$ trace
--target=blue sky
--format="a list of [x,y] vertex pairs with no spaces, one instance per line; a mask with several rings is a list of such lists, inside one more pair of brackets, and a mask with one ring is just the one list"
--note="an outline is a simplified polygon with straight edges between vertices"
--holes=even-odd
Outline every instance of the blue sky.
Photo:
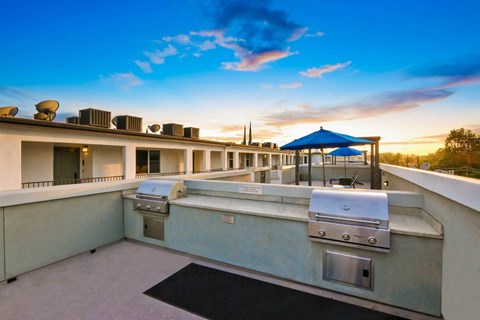
[[3,2],[0,14],[0,106],[14,105],[19,108],[19,116],[29,118],[35,113],[34,104],[47,99],[59,100],[60,107],[56,121],[61,121],[85,108],[97,108],[111,111],[113,115],[128,114],[143,117],[144,125],[173,122],[201,128],[201,137],[240,142],[243,136],[243,126],[252,121],[254,140],[285,143],[316,130],[320,127],[356,136],[382,136],[382,151],[425,153],[440,147],[449,130],[462,127],[480,132],[480,24],[478,20],[480,1],[262,1],[202,1],[196,0],[156,1],[9,1]]

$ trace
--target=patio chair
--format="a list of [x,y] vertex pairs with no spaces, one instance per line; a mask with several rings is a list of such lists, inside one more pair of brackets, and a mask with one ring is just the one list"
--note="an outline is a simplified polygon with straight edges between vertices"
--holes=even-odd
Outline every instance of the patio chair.
[[353,176],[352,178],[340,178],[338,179],[339,183],[338,182],[338,187],[351,188],[355,188],[355,184],[358,184],[363,185],[363,183],[356,181],[358,180],[359,174],[356,172]]

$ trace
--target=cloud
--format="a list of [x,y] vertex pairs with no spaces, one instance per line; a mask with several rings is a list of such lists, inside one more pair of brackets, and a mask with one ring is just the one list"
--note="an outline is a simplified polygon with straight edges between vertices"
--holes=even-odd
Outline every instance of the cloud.
[[430,90],[422,89],[415,90],[384,93],[365,102],[359,102],[350,104],[326,107],[315,107],[307,105],[302,105],[293,110],[285,110],[272,115],[265,118],[266,123],[273,126],[280,126],[293,125],[305,123],[321,123],[339,120],[347,120],[365,118],[376,116],[389,113],[399,112],[419,107],[422,104],[442,100],[453,94],[453,91],[445,89],[434,89]]
[[480,84],[480,55],[470,55],[468,56],[444,63],[440,64],[434,64],[411,68],[407,71],[409,75],[414,78],[426,78],[439,79],[443,82],[435,88],[451,88],[468,85]]
[[153,71],[149,62],[147,61],[135,60],[134,63],[146,73],[152,73]]
[[222,63],[223,67],[228,70],[245,71],[256,71],[260,69],[263,64],[285,58],[291,55],[296,54],[295,52],[291,52],[289,50],[285,51],[270,51],[257,54],[245,54],[240,62],[226,62]]
[[239,40],[235,42],[235,46],[230,47],[235,51],[235,56],[239,58],[241,62],[228,62],[223,64],[226,69],[241,71],[255,71],[260,69],[263,64],[287,57],[291,55],[287,44],[298,39],[306,32],[307,28],[291,21],[285,11],[276,9],[271,9],[266,6],[267,1],[244,2],[240,1],[225,1],[219,0],[214,7],[213,16],[215,23],[215,29],[225,31],[226,35]]
[[4,86],[0,86],[0,107],[7,106],[15,106],[19,109],[17,117],[31,117],[32,113],[35,104],[41,101],[41,98],[34,97],[29,93],[25,91],[12,87]]
[[[290,20],[285,10],[267,8],[268,0],[247,1],[225,0],[213,0],[208,2],[207,10],[214,26],[209,30],[191,31],[187,34],[179,34],[175,36],[166,36],[155,42],[160,44],[167,41],[168,47],[163,49],[144,53],[150,60],[151,64],[163,64],[166,57],[180,53],[180,58],[192,56],[197,58],[201,56],[202,52],[219,48],[223,48],[232,51],[237,61],[220,63],[224,69],[239,71],[259,71],[267,64],[290,56],[297,53],[290,51],[289,44],[303,37],[309,29]],[[136,60],[137,65],[144,70],[150,70],[147,65]],[[174,42],[181,52],[177,52],[177,48],[170,44]],[[319,32],[314,36],[319,36]]]
[[325,33],[320,31],[315,32],[317,33],[309,34],[305,34],[305,37],[308,38],[317,37],[321,37],[325,35]]
[[298,88],[302,86],[302,83],[300,82],[295,82],[291,84],[281,84],[278,86],[282,89],[294,89]]
[[338,69],[344,68],[350,65],[352,61],[346,61],[348,62],[333,64],[335,65],[326,65],[322,66],[319,68],[314,68],[316,67],[306,70],[308,71],[303,71],[299,72],[301,75],[309,78],[313,78],[315,77],[320,78],[324,75],[323,74],[332,72]]
[[167,36],[163,37],[162,40],[166,42],[175,42],[181,44],[189,44],[190,42],[190,38],[188,35],[182,34],[180,34],[173,37]]
[[170,44],[168,46],[162,50],[155,50],[155,52],[144,52],[144,55],[148,57],[149,58],[151,63],[156,64],[162,64],[165,62],[165,58],[169,56],[172,56],[178,54],[177,49]]
[[143,81],[133,73],[129,72],[130,73],[117,73],[101,78],[107,83],[112,84],[128,92],[131,88],[143,85]]
[[215,42],[210,40],[207,40],[198,45],[198,47],[201,51],[205,51],[209,50],[214,49],[216,48],[216,44]]

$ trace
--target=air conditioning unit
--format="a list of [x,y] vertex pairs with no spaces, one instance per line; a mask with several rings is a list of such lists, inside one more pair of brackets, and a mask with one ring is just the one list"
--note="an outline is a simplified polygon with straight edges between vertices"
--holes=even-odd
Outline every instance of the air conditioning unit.
[[128,115],[122,115],[114,117],[116,128],[120,130],[125,130],[130,131],[141,132],[142,130],[142,118]]
[[75,124],[79,124],[79,120],[80,121],[78,116],[73,116],[71,117],[67,117],[66,119],[66,123]]
[[264,142],[262,145],[262,147],[269,148],[273,148],[273,145],[275,145],[271,142]]
[[106,128],[110,127],[111,116],[111,112],[107,111],[89,108],[90,109],[84,109],[79,111],[80,125],[87,125]]
[[167,123],[169,124],[163,124],[163,129],[162,133],[165,135],[181,136],[182,138],[184,135],[184,130],[183,125],[179,124],[171,123]]
[[252,146],[260,146],[260,143],[258,142],[253,142],[249,144]]
[[193,138],[199,138],[199,128],[190,127],[186,127],[185,129],[184,127],[184,137]]

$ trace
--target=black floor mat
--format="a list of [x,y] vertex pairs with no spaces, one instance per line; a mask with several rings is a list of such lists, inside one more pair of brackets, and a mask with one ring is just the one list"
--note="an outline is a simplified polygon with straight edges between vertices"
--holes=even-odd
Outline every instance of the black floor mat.
[[338,301],[321,297],[315,295],[253,279],[195,264],[191,264],[144,292],[144,294],[209,319],[226,319],[230,320],[239,319],[292,319],[297,320],[301,319],[338,320],[344,319],[353,320],[371,320],[381,319],[390,320],[402,318]]

